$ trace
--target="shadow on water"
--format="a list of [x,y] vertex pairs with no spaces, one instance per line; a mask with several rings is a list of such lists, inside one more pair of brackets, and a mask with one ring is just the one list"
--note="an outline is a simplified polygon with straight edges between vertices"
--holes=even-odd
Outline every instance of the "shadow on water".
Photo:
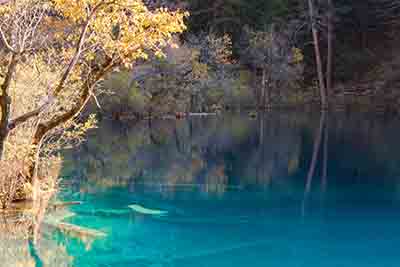
[[[62,233],[49,235],[50,240],[63,247],[74,267],[102,266],[231,266],[232,261],[238,266],[267,266],[330,266],[375,266],[379,262],[387,266],[397,266],[399,262],[393,244],[400,242],[398,225],[400,218],[399,179],[400,175],[399,138],[400,126],[396,118],[375,118],[361,114],[335,114],[278,113],[270,112],[252,119],[240,114],[175,121],[171,120],[138,123],[131,126],[102,121],[99,129],[91,132],[87,142],[76,151],[66,151],[60,199],[71,201],[83,201],[82,205],[70,209],[74,214],[65,221],[99,230],[107,234],[106,238],[89,242],[83,239],[68,241]],[[35,259],[35,266],[60,266],[45,262],[40,244],[37,249],[31,249],[27,257]],[[370,254],[378,255],[374,258],[364,256]]]

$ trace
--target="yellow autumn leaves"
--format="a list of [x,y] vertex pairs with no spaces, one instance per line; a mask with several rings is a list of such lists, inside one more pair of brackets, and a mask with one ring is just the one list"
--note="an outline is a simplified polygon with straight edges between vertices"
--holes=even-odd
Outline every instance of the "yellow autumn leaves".
[[[94,48],[84,56],[88,59],[94,59],[97,53],[101,52],[108,56],[117,56],[124,65],[129,65],[138,58],[142,58],[146,59],[150,51],[158,55],[162,55],[161,49],[171,42],[173,33],[182,33],[186,28],[184,22],[184,18],[189,15],[185,12],[178,11],[172,12],[166,9],[160,9],[152,11],[148,10],[142,1],[136,0],[53,0],[56,9],[64,18],[69,25],[69,29],[73,29],[72,24],[79,26],[89,22],[89,28],[86,39],[86,45]],[[73,37],[76,43],[80,37],[80,32],[75,30],[74,34],[68,33],[69,38]]]

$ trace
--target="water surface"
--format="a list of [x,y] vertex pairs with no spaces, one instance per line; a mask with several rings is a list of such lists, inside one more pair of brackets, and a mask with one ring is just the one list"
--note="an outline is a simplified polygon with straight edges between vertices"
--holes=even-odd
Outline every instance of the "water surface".
[[48,266],[100,267],[195,266],[219,267],[228,266],[308,266],[363,266],[399,266],[400,260],[397,249],[400,244],[400,169],[399,165],[400,129],[397,119],[361,115],[331,114],[322,118],[319,114],[291,113],[270,113],[252,119],[242,114],[174,121],[143,122],[130,127],[103,121],[98,129],[90,133],[88,142],[75,151],[65,151],[65,164],[59,199],[83,201],[82,205],[69,208],[77,215],[67,218],[66,222],[98,230],[107,234],[105,238],[90,239],[53,232],[48,238],[64,248],[64,254],[68,255],[68,262],[62,257],[63,266],[49,261]]

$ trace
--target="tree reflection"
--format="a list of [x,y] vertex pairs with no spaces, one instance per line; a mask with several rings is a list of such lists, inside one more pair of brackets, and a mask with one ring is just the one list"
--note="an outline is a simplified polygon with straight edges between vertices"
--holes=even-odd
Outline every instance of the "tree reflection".
[[[128,128],[105,121],[78,153],[65,153],[64,174],[70,177],[68,187],[75,187],[71,190],[80,193],[125,193],[130,196],[121,197],[121,207],[127,202],[147,194],[159,205],[171,205],[171,210],[185,210],[187,204],[189,210],[195,206],[200,211],[205,203],[185,203],[182,199],[209,199],[231,202],[229,213],[235,219],[236,205],[246,206],[246,211],[258,218],[268,212],[285,214],[288,210],[299,217],[300,209],[304,217],[315,211],[313,197],[321,192],[324,211],[328,211],[330,203],[338,189],[346,195],[347,184],[357,185],[370,183],[385,186],[385,194],[399,194],[396,177],[400,177],[399,161],[397,155],[399,125],[397,121],[367,120],[362,117],[323,113],[316,115],[272,112],[258,115],[257,120],[240,115],[174,121],[170,120],[140,123]],[[66,248],[67,242],[57,242],[44,234],[50,226],[43,227],[43,213],[37,213],[33,223],[25,226],[20,221],[5,217],[13,226],[1,223],[0,256],[6,266],[70,266],[73,261]],[[63,233],[73,239],[83,243],[90,250],[94,239],[65,227]],[[26,232],[29,237],[12,241],[5,234],[14,228],[15,235]],[[96,214],[123,216],[116,210],[98,210]],[[248,192],[255,195],[261,201],[244,203]],[[104,198],[114,203],[114,198]],[[239,190],[244,191],[242,200]],[[354,197],[352,192],[345,196]],[[324,196],[329,193],[330,198]]]
[[110,125],[102,127],[102,131],[96,133],[81,150],[78,156],[72,155],[67,158],[64,171],[67,175],[77,177],[81,192],[116,187],[124,187],[131,183],[153,184],[155,183],[168,185],[170,193],[172,185],[192,184],[196,185],[207,193],[223,194],[229,188],[260,186],[268,187],[274,178],[281,179],[275,183],[279,186],[288,185],[292,182],[287,179],[288,174],[295,175],[299,170],[300,158],[302,142],[301,133],[305,119],[284,115],[274,115],[267,114],[259,116],[255,121],[241,115],[207,118],[192,118],[185,121],[158,121],[151,124],[139,124],[129,129],[127,135],[121,135],[118,129]]
[[[301,188],[306,198],[310,193],[317,173],[319,178],[321,192],[326,191],[328,176],[328,165],[333,163],[338,166],[329,170],[331,176],[339,177],[354,176],[354,169],[361,175],[363,170],[371,176],[389,172],[392,178],[400,171],[392,166],[398,166],[393,156],[395,146],[389,146],[381,142],[384,138],[394,144],[398,143],[394,130],[385,132],[385,124],[377,119],[374,123],[380,126],[371,128],[371,123],[362,117],[331,114],[323,114],[318,119],[313,115],[305,113],[272,113],[260,114],[255,121],[243,115],[238,115],[204,118],[191,118],[179,121],[167,120],[139,123],[124,130],[122,135],[120,126],[105,121],[78,153],[65,153],[64,175],[77,178],[74,182],[82,193],[108,190],[112,188],[138,188],[134,185],[161,185],[166,191],[166,196],[173,197],[175,189],[186,185],[193,190],[202,190],[210,194],[224,194],[228,188],[268,188],[290,194]],[[328,153],[328,144],[334,145],[335,149],[332,153]],[[311,133],[316,123],[316,131],[313,138]],[[353,156],[355,151],[361,151],[358,157]],[[372,160],[375,164],[364,164]],[[305,181],[296,177],[305,177]]]
[[69,211],[69,206],[76,202],[67,202],[48,204],[52,194],[43,195],[37,201],[21,204],[15,203],[12,210],[3,211],[0,215],[0,258],[1,266],[24,267],[72,267],[74,264],[74,257],[70,256],[68,249],[70,243],[85,245],[86,250],[90,250],[94,240],[105,236],[103,233],[95,230],[64,222],[64,220],[74,214]]
[[[25,267],[72,267],[73,258],[69,256],[65,246],[53,239],[47,229],[44,229],[44,222],[43,221],[49,198],[45,196],[42,200],[41,198],[37,207],[35,203],[29,210],[17,210],[1,214],[0,229],[0,261],[2,266]],[[43,229],[44,233],[40,233]]]
[[323,141],[322,164],[321,187],[323,195],[325,193],[327,184],[328,159],[329,127],[329,120],[327,111],[322,111],[319,122],[318,128],[314,136],[314,142],[311,162],[307,173],[307,177],[306,182],[302,204],[302,215],[304,218],[306,211],[306,206],[311,190],[313,180],[318,162],[320,152],[321,148],[321,144]]

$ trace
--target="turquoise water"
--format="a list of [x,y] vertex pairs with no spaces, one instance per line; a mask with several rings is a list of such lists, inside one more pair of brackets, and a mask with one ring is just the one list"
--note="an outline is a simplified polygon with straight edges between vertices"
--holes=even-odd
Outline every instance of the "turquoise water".
[[[67,151],[59,199],[81,201],[81,205],[71,207],[70,211],[76,213],[65,222],[105,232],[107,236],[91,239],[57,233],[49,238],[65,248],[64,252],[69,256],[68,263],[49,263],[48,266],[99,267],[167,267],[282,266],[288,267],[339,266],[363,267],[370,266],[399,266],[400,224],[400,182],[399,141],[400,125],[396,118],[369,117],[362,115],[332,114],[321,120],[318,114],[274,113],[253,119],[238,114],[214,118],[197,118],[181,121],[159,121],[152,124],[144,123],[129,127],[102,121],[100,128],[90,134],[89,141],[77,151]],[[313,175],[309,174],[314,153],[315,161]]]

